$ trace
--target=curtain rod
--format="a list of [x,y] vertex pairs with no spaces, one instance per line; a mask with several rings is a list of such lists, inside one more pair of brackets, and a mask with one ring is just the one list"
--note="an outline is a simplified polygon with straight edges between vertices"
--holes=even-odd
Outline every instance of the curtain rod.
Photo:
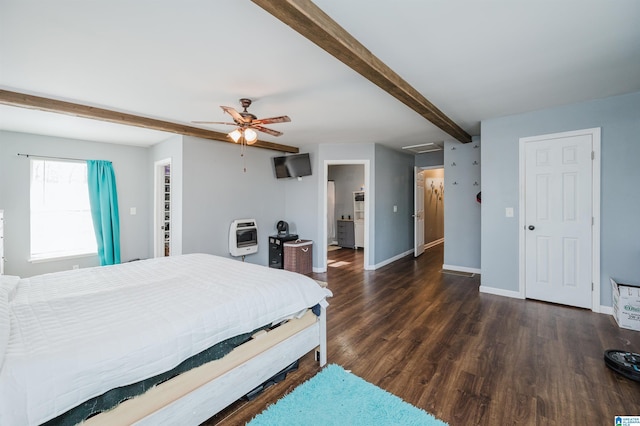
[[29,154],[26,154],[18,153],[17,155],[19,156],[40,158],[47,159],[67,160],[72,161],[90,161],[86,159],[74,158],[65,157],[47,156]]

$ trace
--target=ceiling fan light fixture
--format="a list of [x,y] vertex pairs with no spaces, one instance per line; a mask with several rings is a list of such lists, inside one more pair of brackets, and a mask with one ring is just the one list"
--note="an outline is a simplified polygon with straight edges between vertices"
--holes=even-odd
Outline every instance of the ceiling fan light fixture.
[[242,132],[238,129],[234,129],[233,131],[228,134],[228,136],[232,138],[235,143],[237,143],[240,139],[242,135]]
[[248,144],[252,144],[256,142],[258,138],[258,136],[256,132],[252,129],[248,128],[244,130],[244,137]]

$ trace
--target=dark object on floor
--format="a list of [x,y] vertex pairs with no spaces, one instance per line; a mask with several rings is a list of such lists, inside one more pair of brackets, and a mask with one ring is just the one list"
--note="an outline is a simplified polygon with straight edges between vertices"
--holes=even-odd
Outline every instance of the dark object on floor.
[[297,371],[299,363],[299,360],[297,360],[285,368],[262,384],[255,388],[244,396],[242,399],[248,401],[250,401],[254,399],[261,393],[269,387],[284,380],[289,372]]
[[621,350],[608,350],[604,352],[605,365],[620,374],[634,381],[640,381],[640,354]]

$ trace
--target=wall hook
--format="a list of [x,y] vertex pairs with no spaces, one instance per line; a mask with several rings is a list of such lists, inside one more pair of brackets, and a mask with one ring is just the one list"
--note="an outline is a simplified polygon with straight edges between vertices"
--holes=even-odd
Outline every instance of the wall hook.
[[477,186],[479,185],[477,181],[475,182],[474,183],[474,184],[472,185]]
[[476,161],[475,160],[472,164],[474,165],[478,165],[479,163]]
[[475,144],[473,148],[476,149],[480,147],[476,144],[476,146]]
[[455,146],[450,149],[452,150],[456,150],[456,147]]
[[458,185],[457,181],[455,181],[454,180],[453,185]]
[[454,162],[452,162],[451,166],[456,166],[456,163]]

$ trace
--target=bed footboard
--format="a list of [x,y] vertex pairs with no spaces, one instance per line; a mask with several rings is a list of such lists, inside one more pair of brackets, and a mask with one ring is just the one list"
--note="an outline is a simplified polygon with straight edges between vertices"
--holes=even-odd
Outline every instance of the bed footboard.
[[206,364],[178,376],[151,389],[144,394],[123,403],[112,410],[90,418],[83,424],[92,426],[99,425],[125,425],[200,424],[231,404],[310,351],[317,350],[319,363],[322,367],[327,361],[326,336],[326,310],[323,305],[319,318],[309,310],[302,318],[290,321],[240,346],[223,358]]

